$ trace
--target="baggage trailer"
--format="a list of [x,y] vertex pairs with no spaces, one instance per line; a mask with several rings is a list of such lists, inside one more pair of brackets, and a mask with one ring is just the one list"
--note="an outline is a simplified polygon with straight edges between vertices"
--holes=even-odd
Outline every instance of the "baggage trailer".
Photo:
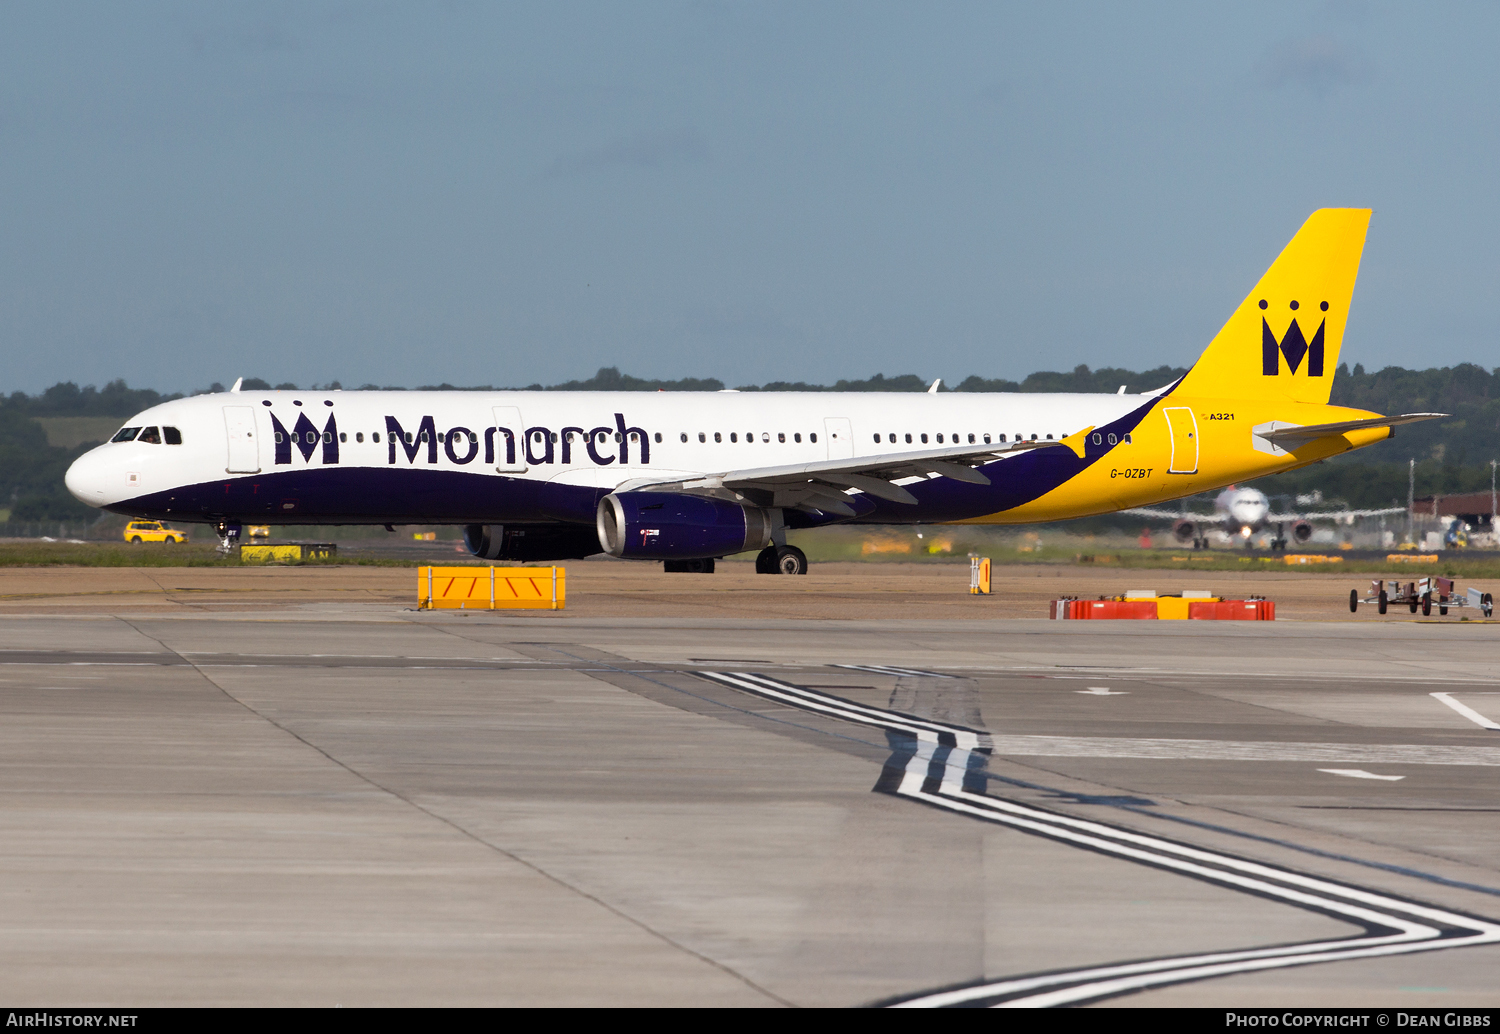
[[1486,619],[1493,614],[1493,596],[1471,587],[1461,594],[1456,593],[1453,580],[1445,577],[1430,577],[1410,582],[1372,580],[1370,589],[1364,598],[1360,598],[1358,590],[1351,590],[1349,600],[1351,613],[1357,613],[1361,604],[1375,604],[1379,614],[1386,614],[1390,605],[1406,605],[1412,614],[1420,608],[1424,616],[1430,615],[1435,605],[1441,615],[1447,615],[1450,609],[1478,609]]

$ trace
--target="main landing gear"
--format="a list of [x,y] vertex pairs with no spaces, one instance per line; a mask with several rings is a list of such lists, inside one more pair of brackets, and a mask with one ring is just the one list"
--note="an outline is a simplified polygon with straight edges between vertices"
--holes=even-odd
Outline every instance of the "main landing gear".
[[796,547],[787,545],[771,545],[762,550],[756,557],[756,573],[764,574],[806,575],[809,563],[804,553]]

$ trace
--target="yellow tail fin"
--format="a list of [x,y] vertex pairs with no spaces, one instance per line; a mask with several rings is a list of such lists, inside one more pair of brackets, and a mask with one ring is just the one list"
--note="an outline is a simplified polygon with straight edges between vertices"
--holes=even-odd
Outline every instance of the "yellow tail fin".
[[1177,390],[1176,394],[1223,398],[1266,399],[1327,404],[1338,359],[1371,211],[1367,209],[1322,209],[1313,213],[1206,349]]

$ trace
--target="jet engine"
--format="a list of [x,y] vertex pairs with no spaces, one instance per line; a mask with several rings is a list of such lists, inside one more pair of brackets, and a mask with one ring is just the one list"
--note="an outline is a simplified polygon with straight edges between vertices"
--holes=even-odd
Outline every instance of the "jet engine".
[[554,524],[550,525],[469,525],[464,527],[464,543],[471,555],[485,559],[524,562],[541,562],[566,559],[579,559],[600,553],[599,542],[592,527],[580,524]]
[[1186,519],[1175,522],[1172,528],[1173,534],[1177,541],[1183,544],[1194,541],[1197,537],[1197,529],[1195,523]]
[[1293,523],[1291,531],[1294,539],[1300,543],[1305,543],[1312,537],[1313,531],[1312,525],[1308,521],[1300,520]]
[[599,503],[596,520],[598,540],[605,552],[617,557],[652,560],[678,560],[718,557],[762,548],[771,542],[772,520],[769,511],[721,499],[685,494],[650,492],[631,492],[606,495]]

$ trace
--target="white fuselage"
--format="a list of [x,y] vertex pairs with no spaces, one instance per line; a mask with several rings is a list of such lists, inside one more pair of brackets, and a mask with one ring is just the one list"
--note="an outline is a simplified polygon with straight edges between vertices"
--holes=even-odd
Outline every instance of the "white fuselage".
[[[922,451],[961,443],[1056,438],[1121,419],[1150,401],[1138,395],[911,393],[650,393],[455,391],[432,392],[246,391],[192,397],[164,403],[130,418],[125,427],[173,429],[181,444],[166,444],[164,433],[101,445],[79,459],[67,474],[68,489],[90,505],[181,520],[273,519],[331,523],[501,520],[588,521],[600,493],[640,479],[664,480],[851,457]],[[896,519],[922,521],[921,507],[903,509]]]

